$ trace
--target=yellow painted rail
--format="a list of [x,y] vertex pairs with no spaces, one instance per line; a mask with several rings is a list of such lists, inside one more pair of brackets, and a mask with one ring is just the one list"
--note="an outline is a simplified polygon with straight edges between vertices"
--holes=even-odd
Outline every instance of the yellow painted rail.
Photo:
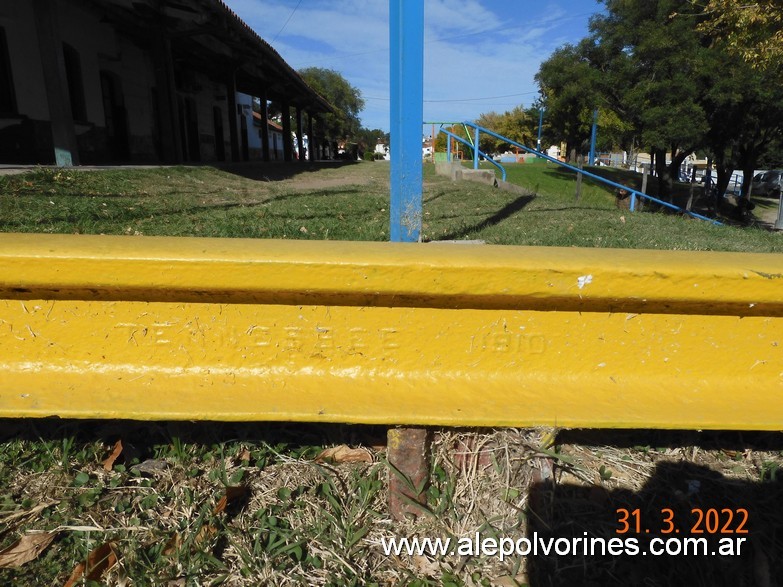
[[713,429],[783,429],[783,255],[373,243],[0,234],[0,417],[43,417],[307,421],[488,426],[643,427]]

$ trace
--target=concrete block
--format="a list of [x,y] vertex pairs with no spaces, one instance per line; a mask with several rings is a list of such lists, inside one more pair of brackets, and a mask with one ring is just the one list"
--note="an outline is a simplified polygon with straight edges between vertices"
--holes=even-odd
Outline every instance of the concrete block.
[[463,169],[462,168],[461,164],[458,160],[449,162],[445,161],[436,161],[435,166],[437,175],[441,175],[448,176],[454,179],[455,171]]
[[500,190],[515,193],[522,195],[532,195],[532,193],[527,189],[517,185],[504,181],[498,181],[497,186]]
[[461,171],[462,175],[462,179],[494,186],[496,182],[494,172],[487,170],[480,169],[476,170],[472,169],[463,169]]

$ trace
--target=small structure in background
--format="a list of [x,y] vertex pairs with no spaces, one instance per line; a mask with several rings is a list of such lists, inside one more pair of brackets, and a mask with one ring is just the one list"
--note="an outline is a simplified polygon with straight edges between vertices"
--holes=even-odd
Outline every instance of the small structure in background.
[[374,153],[376,157],[384,160],[389,161],[390,159],[390,151],[389,146],[382,142],[378,142],[375,146]]

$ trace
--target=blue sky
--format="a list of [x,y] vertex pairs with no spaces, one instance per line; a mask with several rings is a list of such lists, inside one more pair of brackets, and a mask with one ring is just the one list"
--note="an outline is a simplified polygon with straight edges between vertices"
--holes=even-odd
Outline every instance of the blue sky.
[[[538,95],[534,77],[540,64],[553,50],[567,42],[575,43],[586,35],[589,17],[603,8],[596,0],[425,0],[424,120],[455,121],[476,119],[481,113],[492,111],[503,112],[521,104],[529,106]],[[360,90],[366,104],[361,116],[363,127],[389,129],[389,59],[388,0],[225,0],[229,7],[278,51],[294,69],[314,66],[335,69]]]

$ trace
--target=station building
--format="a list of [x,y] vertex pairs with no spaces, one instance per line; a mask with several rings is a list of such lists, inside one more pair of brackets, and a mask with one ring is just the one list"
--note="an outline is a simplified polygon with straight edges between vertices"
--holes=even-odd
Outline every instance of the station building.
[[[0,0],[0,163],[76,165],[82,164],[171,163],[285,159],[305,159],[305,151],[294,153],[295,145],[304,145],[303,134],[308,136],[310,160],[317,158],[330,145],[329,137],[319,136],[319,115],[334,111],[275,51],[220,0]],[[278,114],[278,124],[268,124],[270,104]],[[255,107],[257,125],[246,109]]]

